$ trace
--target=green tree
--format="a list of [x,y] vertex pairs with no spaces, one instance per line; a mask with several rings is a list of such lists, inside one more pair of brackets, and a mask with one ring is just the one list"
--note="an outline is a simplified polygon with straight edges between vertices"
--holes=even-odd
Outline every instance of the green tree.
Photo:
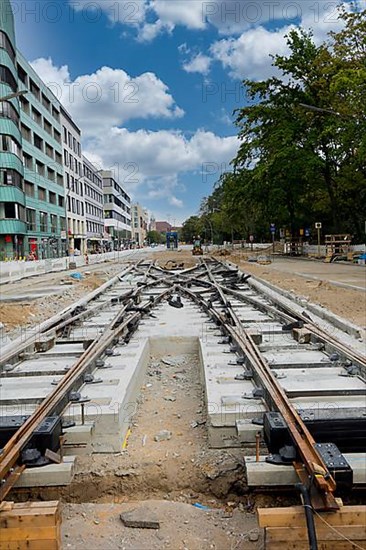
[[147,234],[147,239],[150,244],[154,243],[158,244],[162,244],[160,243],[164,242],[164,238],[162,234],[155,230],[151,231],[150,230]]

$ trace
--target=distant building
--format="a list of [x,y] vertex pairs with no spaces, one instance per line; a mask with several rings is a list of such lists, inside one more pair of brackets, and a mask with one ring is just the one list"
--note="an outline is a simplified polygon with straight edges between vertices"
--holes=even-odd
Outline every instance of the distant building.
[[118,250],[123,245],[131,241],[131,198],[117,181],[113,171],[102,171],[101,173],[103,180],[105,230],[111,238],[112,245],[114,250]]
[[156,221],[154,215],[152,215],[150,219],[149,226],[149,231],[156,231]]
[[84,192],[85,206],[87,249],[88,251],[101,250],[103,246],[104,230],[104,204],[103,183],[103,179],[99,170],[97,170],[89,160],[83,155]]
[[156,231],[158,231],[160,233],[165,233],[169,231],[171,231],[172,227],[170,223],[166,221],[157,221],[156,224]]
[[133,204],[131,212],[132,218],[132,240],[134,240],[137,245],[143,245],[144,241],[146,240],[148,224],[148,214],[147,210],[142,207],[139,203],[135,203],[137,204]]
[[61,112],[64,172],[64,181],[66,198],[68,242],[69,252],[72,254],[74,249],[78,249],[83,254],[86,250],[86,232],[84,191],[83,176],[83,162],[81,150],[81,131],[64,108],[61,106]]

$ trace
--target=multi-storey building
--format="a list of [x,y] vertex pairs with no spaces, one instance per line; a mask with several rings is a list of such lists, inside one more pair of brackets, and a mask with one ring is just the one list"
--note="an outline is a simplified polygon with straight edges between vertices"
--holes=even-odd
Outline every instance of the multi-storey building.
[[29,92],[20,97],[21,115],[21,127],[23,150],[24,174],[24,187],[26,198],[26,213],[27,231],[25,247],[26,255],[32,251],[37,258],[50,258],[60,256],[62,247],[61,232],[65,232],[66,223],[65,216],[65,197],[63,183],[62,148],[61,141],[60,106],[59,101],[45,85],[19,51],[17,51],[17,66],[19,83],[22,89]]
[[105,229],[111,237],[114,249],[117,250],[122,246],[130,242],[131,238],[131,200],[129,196],[116,179],[114,171],[102,171],[101,174],[103,178],[104,206]]
[[86,229],[87,243],[87,248],[88,252],[102,250],[103,246],[104,230],[104,210],[103,179],[100,173],[100,170],[96,170],[92,163],[83,155],[84,192],[85,206]]
[[81,150],[81,131],[63,106],[61,106],[62,139],[64,172],[64,182],[66,198],[67,220],[67,239],[69,254],[73,254],[77,250],[81,253],[86,252],[86,225],[83,174],[83,160]]
[[148,224],[148,214],[147,210],[142,207],[139,203],[135,203],[137,204],[133,204],[131,212],[132,214],[132,238],[136,245],[142,246],[146,240]]
[[24,175],[22,160],[22,142],[20,128],[20,110],[18,97],[6,99],[9,95],[18,93],[18,84],[16,62],[16,49],[13,17],[9,0],[2,0],[2,5],[0,11],[0,260],[24,255],[24,242],[27,231],[25,212]]

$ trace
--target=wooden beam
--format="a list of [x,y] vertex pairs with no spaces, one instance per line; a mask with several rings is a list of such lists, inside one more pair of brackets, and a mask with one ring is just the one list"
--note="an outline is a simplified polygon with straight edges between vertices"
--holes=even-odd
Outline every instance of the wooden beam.
[[[263,528],[272,527],[306,527],[306,521],[303,506],[292,506],[294,507],[274,508],[260,508],[257,510],[259,526]],[[366,522],[366,505],[358,505],[356,506],[344,506],[334,512],[321,512],[320,515],[324,519],[331,525],[337,526],[364,525]],[[325,524],[315,515],[315,521],[317,528]]]
[[[316,528],[316,533],[318,542],[335,541],[341,541],[345,542],[345,537],[355,542],[358,541],[366,542],[366,525],[358,525],[336,526],[328,527],[323,524],[323,527]],[[307,539],[307,527],[272,527],[270,528],[266,528],[266,542],[278,542],[299,541]]]

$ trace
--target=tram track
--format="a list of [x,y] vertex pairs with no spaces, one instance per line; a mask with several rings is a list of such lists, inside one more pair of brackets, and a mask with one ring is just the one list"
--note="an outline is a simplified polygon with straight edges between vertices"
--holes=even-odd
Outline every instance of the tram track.
[[[251,399],[262,404],[266,411],[280,414],[295,453],[292,460],[302,481],[311,489],[314,506],[318,509],[337,509],[338,505],[333,497],[337,481],[317,446],[307,420],[327,422],[326,408],[319,408],[316,418],[311,417],[311,407],[305,409],[304,404],[313,397],[320,398],[326,394],[328,404],[346,395],[351,405],[339,408],[337,420],[347,426],[354,421],[359,423],[358,433],[362,431],[364,423],[359,397],[365,395],[366,358],[326,332],[304,313],[300,314],[284,304],[269,299],[248,285],[248,277],[224,263],[211,259],[202,261],[187,270],[169,271],[158,266],[153,262],[140,262],[133,264],[83,300],[78,302],[42,325],[39,331],[22,342],[16,342],[11,350],[6,350],[1,358],[2,380],[7,382],[27,369],[29,378],[36,377],[42,370],[42,362],[69,344],[82,343],[83,349],[63,373],[57,372],[55,388],[42,399],[33,401],[34,410],[4,447],[1,454],[0,471],[1,480],[0,497],[4,499],[23,471],[22,454],[40,423],[50,416],[57,415],[61,417],[70,403],[81,403],[86,374],[91,376],[102,367],[117,344],[127,345],[143,319],[148,318],[157,306],[176,296],[184,297],[199,307],[218,331],[243,375],[235,377],[238,383],[245,380],[253,386],[252,395],[243,394],[243,399]],[[304,375],[295,390],[286,384],[286,373],[291,372],[297,385],[296,368],[300,372],[305,367],[310,371],[328,376],[342,376],[346,387],[320,391],[302,387]],[[272,362],[272,356],[290,355],[287,364]],[[0,399],[3,416],[11,412],[6,399]],[[79,399],[70,397],[72,392],[79,394]],[[351,397],[355,396],[356,406],[352,406]],[[33,368],[25,366],[31,359]],[[294,360],[301,354],[302,362]],[[329,442],[333,441],[330,427]]]

